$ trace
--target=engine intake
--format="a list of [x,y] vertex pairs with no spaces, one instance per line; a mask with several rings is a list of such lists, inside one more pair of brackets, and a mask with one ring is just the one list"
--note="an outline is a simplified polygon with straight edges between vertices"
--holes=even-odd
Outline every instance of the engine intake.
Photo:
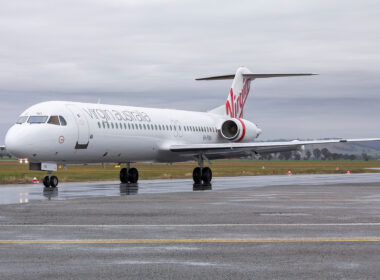
[[237,142],[241,141],[246,142],[252,141],[260,135],[261,131],[254,123],[241,119],[235,118],[226,120],[222,123],[220,131],[221,137],[227,140]]
[[221,133],[224,138],[229,140],[233,140],[237,138],[239,135],[239,130],[238,126],[235,121],[231,120],[226,120],[222,125],[221,129]]

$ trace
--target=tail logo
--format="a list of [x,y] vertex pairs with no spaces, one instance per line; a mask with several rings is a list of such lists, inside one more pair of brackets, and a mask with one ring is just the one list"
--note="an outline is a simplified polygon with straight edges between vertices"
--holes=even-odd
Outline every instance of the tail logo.
[[233,88],[230,89],[230,94],[227,100],[226,105],[226,114],[230,116],[232,118],[242,118],[243,116],[243,111],[250,89],[250,80],[248,79],[243,79],[243,87],[241,91],[238,96],[235,94]]

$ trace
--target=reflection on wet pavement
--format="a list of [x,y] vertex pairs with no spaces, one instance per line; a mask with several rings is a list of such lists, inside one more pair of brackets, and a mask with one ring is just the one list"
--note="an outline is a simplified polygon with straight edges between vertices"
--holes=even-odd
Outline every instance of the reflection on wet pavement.
[[61,183],[57,189],[53,189],[45,188],[41,185],[4,185],[0,186],[0,204],[9,204],[26,203],[37,200],[62,200],[82,198],[131,195],[154,193],[182,192],[215,190],[239,188],[244,187],[259,187],[270,186],[293,185],[320,185],[339,184],[380,182],[380,173],[368,173],[366,174],[360,174],[306,175],[284,176],[256,176],[234,177],[222,177],[214,178],[212,186],[201,186],[193,185],[192,180],[188,179],[158,180],[142,180],[137,184],[121,184],[116,181],[101,182]]

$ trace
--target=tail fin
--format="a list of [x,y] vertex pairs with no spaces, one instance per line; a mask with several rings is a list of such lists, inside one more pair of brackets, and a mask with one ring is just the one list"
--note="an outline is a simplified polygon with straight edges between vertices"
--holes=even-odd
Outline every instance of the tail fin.
[[233,79],[232,85],[226,102],[225,106],[221,106],[208,112],[224,115],[233,118],[243,118],[243,112],[246,101],[249,94],[251,81],[257,78],[285,77],[294,76],[300,76],[317,75],[309,73],[293,74],[255,74],[251,72],[248,68],[243,67],[239,67],[237,70],[235,75],[216,76],[196,79],[197,80],[218,80]]

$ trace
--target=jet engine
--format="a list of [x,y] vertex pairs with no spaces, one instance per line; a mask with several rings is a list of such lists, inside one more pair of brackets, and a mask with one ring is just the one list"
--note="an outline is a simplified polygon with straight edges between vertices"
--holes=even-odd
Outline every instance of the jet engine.
[[261,131],[255,124],[249,121],[242,119],[235,118],[226,120],[221,124],[220,133],[222,138],[235,142],[248,142],[252,141],[260,135]]

